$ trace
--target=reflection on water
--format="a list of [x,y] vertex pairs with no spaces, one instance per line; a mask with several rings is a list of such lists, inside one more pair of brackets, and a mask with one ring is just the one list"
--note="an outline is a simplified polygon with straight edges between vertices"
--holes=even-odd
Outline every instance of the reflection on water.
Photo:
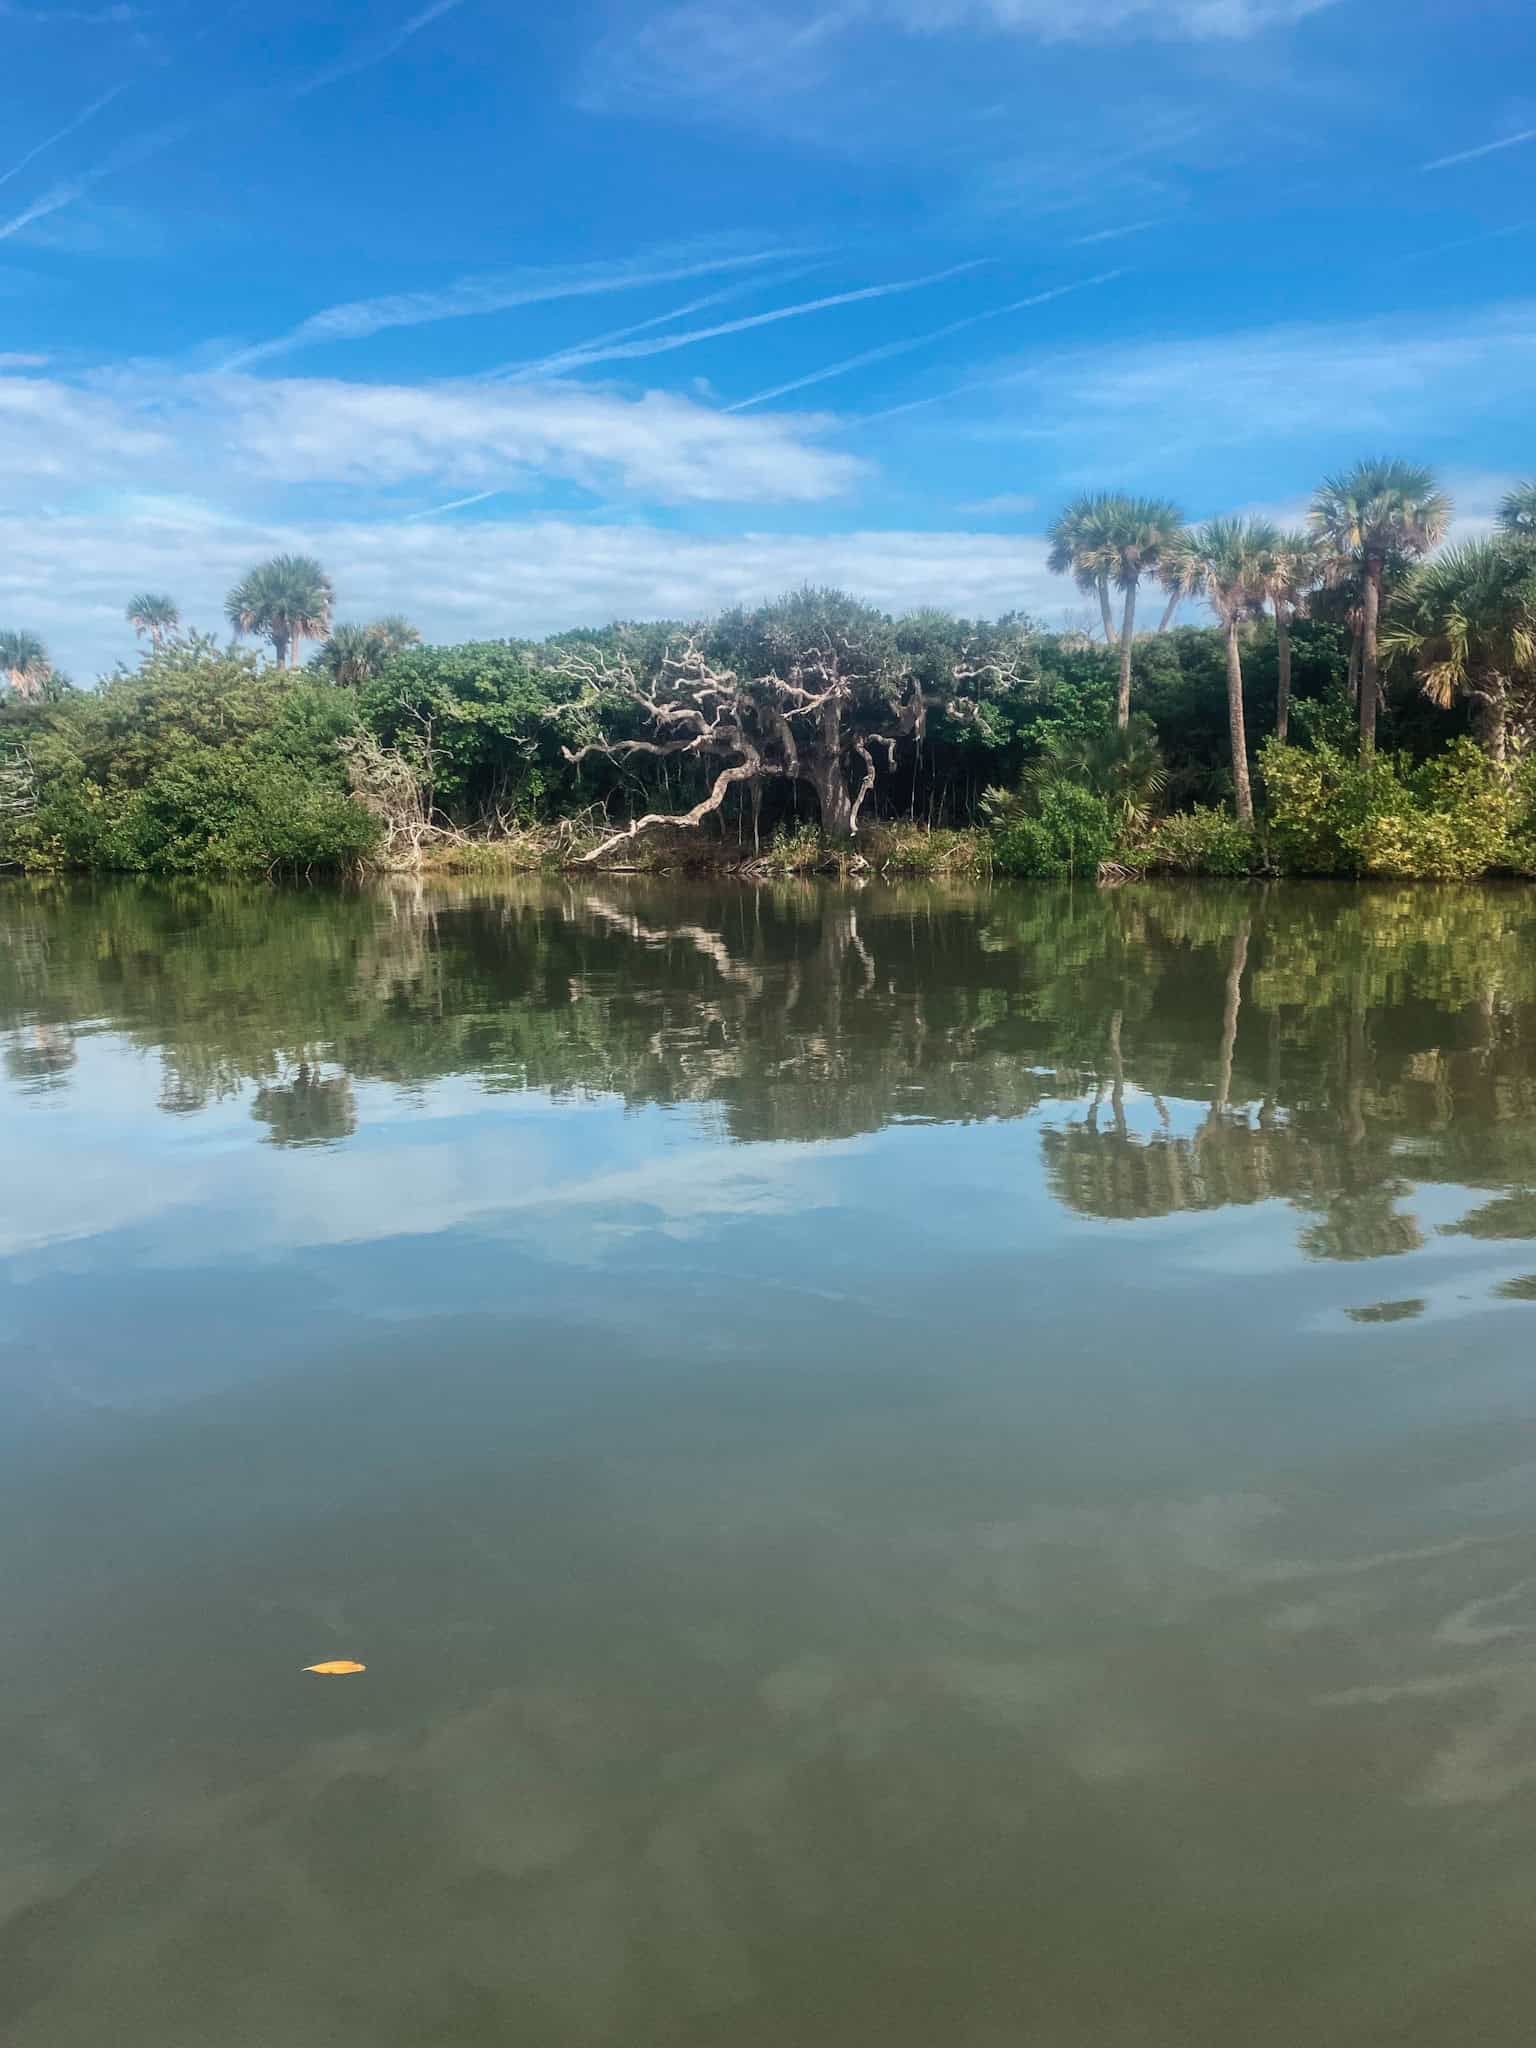
[[[11,1567],[0,1581],[0,2021],[24,2048],[538,2042],[1100,2048],[1525,2041],[1536,1853],[1536,1384],[1536,899],[1527,890],[685,888],[604,880],[354,894],[0,887],[0,1539]],[[334,1687],[295,1674],[324,1656],[359,1656],[368,1674]]]

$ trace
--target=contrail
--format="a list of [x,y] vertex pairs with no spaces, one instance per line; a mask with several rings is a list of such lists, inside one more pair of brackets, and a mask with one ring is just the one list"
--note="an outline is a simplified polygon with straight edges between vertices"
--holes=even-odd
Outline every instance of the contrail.
[[737,412],[770,401],[806,387],[922,347],[982,323],[1004,317],[1095,286],[1105,284],[1127,274],[1123,268],[1034,294],[1003,306],[966,316],[920,335],[889,342],[758,393],[725,408],[726,412]]
[[605,348],[609,345],[771,285],[784,285],[825,266],[819,263],[804,266],[770,279],[754,278],[733,284],[690,301],[667,312],[607,333],[540,359],[505,365],[482,374],[484,381],[521,382],[554,374],[574,360],[585,358],[588,351]]
[[463,0],[433,0],[431,4],[418,12],[380,42],[350,59],[343,59],[287,90],[287,97],[299,99],[392,56],[417,34],[446,13],[463,4]]
[[1439,170],[1481,158],[1500,151],[1536,140],[1536,127],[1472,148],[1447,155],[1423,164],[1420,168],[1426,172]]
[[21,213],[0,224],[0,243],[37,221],[47,217],[81,197],[103,179],[122,169],[126,169],[176,142],[202,125],[206,117],[198,117],[166,125],[125,143],[92,169],[52,187]]
[[1072,247],[1081,247],[1099,244],[1143,232],[1161,224],[1158,218],[1151,218],[1128,224],[1110,228],[1072,238],[1065,246]]
[[594,362],[634,359],[664,353],[701,341],[748,330],[835,307],[922,288],[975,269],[993,259],[976,259],[924,276],[853,290],[656,340],[572,351],[559,361],[562,368],[580,367]]
[[[273,94],[238,94],[197,116],[152,131],[123,145],[99,164],[69,180],[57,184],[23,212],[0,225],[0,242],[77,200],[107,176],[155,154],[187,134],[227,116],[233,108],[259,103]],[[383,41],[292,87],[279,89],[276,98],[298,99],[317,89],[388,58],[415,34],[464,0],[436,0],[409,19]]]
[[428,508],[412,517],[430,517],[469,507],[503,494],[510,486],[498,486]]
[[583,270],[464,278],[442,290],[401,293],[345,303],[310,317],[287,334],[243,350],[222,366],[231,369],[317,342],[364,339],[388,329],[493,312],[569,297],[581,297],[675,281],[772,261],[795,251],[770,250],[645,270],[631,265],[601,269],[588,265]]
[[127,82],[116,85],[86,107],[63,127],[35,145],[10,169],[0,175],[0,186],[4,185],[21,173],[39,156],[80,129],[127,89]]

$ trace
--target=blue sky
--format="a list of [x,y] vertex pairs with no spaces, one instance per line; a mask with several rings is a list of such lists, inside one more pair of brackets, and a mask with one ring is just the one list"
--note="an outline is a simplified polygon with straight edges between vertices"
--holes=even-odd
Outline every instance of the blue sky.
[[1378,6],[1359,0],[781,0],[521,7],[504,0],[104,0],[0,0],[0,67],[9,88],[0,169],[0,622],[42,631],[63,665],[87,677],[133,646],[121,609],[137,587],[166,587],[210,627],[238,571],[276,546],[312,549],[332,568],[343,618],[405,608],[436,638],[532,633],[615,616],[698,613],[810,578],[840,581],[886,604],[1070,613],[1078,600],[1044,573],[1041,531],[1061,497],[1087,484],[1171,492],[1193,518],[1240,506],[1297,509],[1320,471],[1384,447],[1439,464],[1473,529],[1511,476],[1536,470],[1536,14],[1524,0]]

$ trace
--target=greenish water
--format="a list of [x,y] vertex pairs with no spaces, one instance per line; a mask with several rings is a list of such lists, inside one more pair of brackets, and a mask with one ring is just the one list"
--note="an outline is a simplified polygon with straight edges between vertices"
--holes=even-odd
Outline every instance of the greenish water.
[[[1536,1856],[1536,891],[723,889],[596,883],[349,895],[0,887],[0,2028],[18,2048],[567,2048],[1199,2048],[1526,2043]],[[302,1676],[333,1656],[366,1661],[362,1677]]]

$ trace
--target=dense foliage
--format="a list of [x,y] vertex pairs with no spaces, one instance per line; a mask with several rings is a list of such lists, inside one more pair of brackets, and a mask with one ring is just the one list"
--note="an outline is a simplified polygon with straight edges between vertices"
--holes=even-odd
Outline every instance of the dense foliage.
[[36,801],[0,818],[0,850],[8,862],[33,869],[74,868],[157,874],[338,870],[366,860],[378,836],[374,821],[349,795],[339,741],[356,720],[351,701],[303,676],[279,675],[240,651],[223,652],[210,642],[190,641],[153,649],[136,671],[119,673],[95,691],[75,691],[54,703],[13,705],[0,723],[0,752],[30,763]]
[[[808,589],[702,623],[622,625],[542,641],[427,646],[408,619],[334,623],[332,586],[320,562],[294,555],[255,565],[228,595],[229,623],[268,644],[270,658],[184,632],[173,596],[141,592],[126,610],[144,645],[138,664],[83,692],[61,678],[35,634],[0,633],[0,865],[145,873],[337,871],[439,858],[742,864],[773,874],[836,863],[1060,878],[1158,870],[1235,876],[1265,872],[1452,880],[1536,870],[1536,489],[1511,492],[1492,538],[1435,552],[1451,510],[1429,471],[1376,460],[1322,482],[1305,532],[1220,517],[1190,529],[1170,502],[1097,493],[1065,508],[1051,530],[1051,562],[1099,602],[1104,639],[927,610],[894,619],[840,591]],[[1135,632],[1137,588],[1151,579],[1167,597],[1156,632]],[[1216,626],[1177,625],[1181,607],[1200,599]],[[295,666],[304,640],[320,643],[306,668]]]

